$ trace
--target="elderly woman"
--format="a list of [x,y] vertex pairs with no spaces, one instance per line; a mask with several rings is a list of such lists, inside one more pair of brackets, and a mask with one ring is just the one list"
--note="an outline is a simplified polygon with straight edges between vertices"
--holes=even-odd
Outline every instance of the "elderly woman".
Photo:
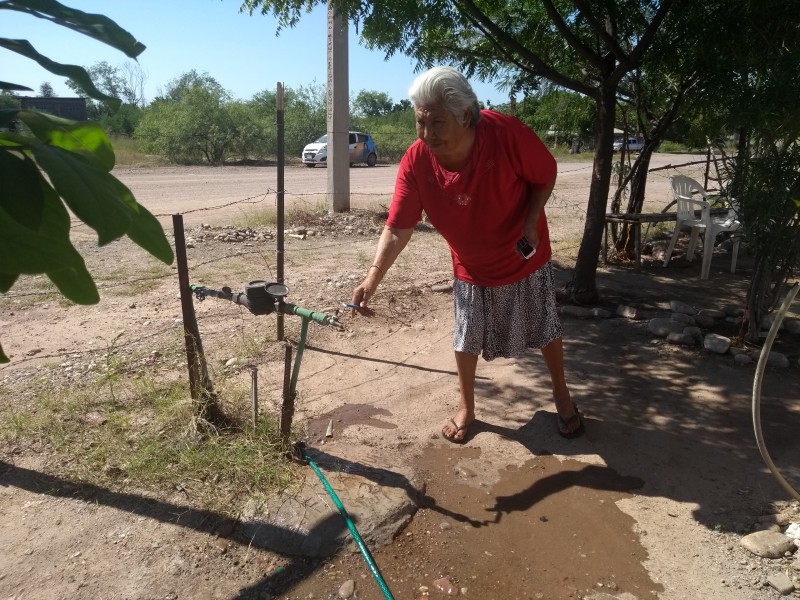
[[452,442],[463,442],[475,417],[475,376],[479,354],[485,359],[518,357],[528,348],[539,348],[548,367],[558,419],[558,432],[565,437],[577,437],[584,432],[582,417],[571,400],[563,365],[562,330],[556,307],[549,238],[544,206],[554,187],[557,172],[555,160],[534,132],[514,117],[479,109],[476,95],[463,75],[449,67],[436,67],[418,76],[409,91],[415,110],[418,140],[407,150],[400,164],[388,219],[378,244],[374,260],[363,282],[353,290],[352,301],[363,315],[373,314],[368,305],[383,277],[407,244],[423,211],[451,248],[454,274],[454,349],[460,389],[459,405],[456,414],[443,425],[442,435]]

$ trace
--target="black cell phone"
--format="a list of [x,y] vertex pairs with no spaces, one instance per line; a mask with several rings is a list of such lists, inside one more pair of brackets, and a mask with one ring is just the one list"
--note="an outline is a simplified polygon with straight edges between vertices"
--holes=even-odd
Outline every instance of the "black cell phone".
[[523,258],[528,259],[532,257],[536,253],[536,248],[530,245],[526,237],[522,236],[518,241],[516,245],[516,250]]

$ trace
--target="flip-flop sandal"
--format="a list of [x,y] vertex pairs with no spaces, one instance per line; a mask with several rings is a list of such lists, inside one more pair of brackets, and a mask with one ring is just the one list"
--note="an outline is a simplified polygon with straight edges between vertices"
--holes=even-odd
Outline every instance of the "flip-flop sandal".
[[[558,432],[561,437],[567,439],[573,439],[582,436],[585,432],[585,428],[583,420],[577,406],[573,403],[575,414],[565,420],[559,415],[557,415],[558,423]],[[576,419],[578,423],[577,427],[574,426]],[[575,428],[570,431],[571,427]]]
[[[466,440],[468,429],[471,423],[462,425],[458,425],[454,420],[455,419],[450,418],[449,421],[456,430],[455,434],[452,437],[448,436],[442,432],[442,435],[444,438],[452,443],[459,444],[463,444]],[[454,436],[457,435],[464,430],[464,437],[457,439]]]

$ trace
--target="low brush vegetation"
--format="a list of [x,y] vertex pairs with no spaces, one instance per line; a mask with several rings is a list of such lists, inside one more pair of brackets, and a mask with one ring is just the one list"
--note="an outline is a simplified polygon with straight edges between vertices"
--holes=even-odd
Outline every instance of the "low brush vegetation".
[[50,460],[59,465],[59,475],[69,480],[116,489],[151,488],[156,491],[185,490],[194,503],[229,516],[249,497],[290,487],[297,476],[296,467],[283,456],[283,447],[276,420],[270,415],[262,415],[256,427],[252,427],[247,405],[248,391],[231,380],[222,384],[220,395],[226,398],[225,411],[231,423],[227,429],[217,429],[194,416],[188,386],[185,382],[159,381],[151,377],[129,376],[130,365],[112,355],[110,359],[96,365],[101,374],[94,385],[55,389],[44,393],[42,382],[30,382],[30,402],[18,405],[16,411],[0,413],[0,441],[12,447],[37,447],[47,449]]

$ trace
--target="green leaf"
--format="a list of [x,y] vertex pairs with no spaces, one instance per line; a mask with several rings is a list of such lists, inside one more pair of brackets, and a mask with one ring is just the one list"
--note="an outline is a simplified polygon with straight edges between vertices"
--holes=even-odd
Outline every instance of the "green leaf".
[[[0,238],[0,273],[6,274],[4,285],[13,282],[9,277],[24,273],[33,274],[83,265],[83,260],[71,243],[69,236],[69,215],[60,199],[30,160],[18,160],[17,174],[6,170],[4,163],[0,163],[0,174],[4,185],[10,181],[13,191],[24,189],[28,195],[24,200],[37,204],[39,208],[33,212],[17,207],[12,209],[12,213],[23,215],[24,224],[3,207],[19,204],[19,197],[4,198],[0,211],[0,230],[3,234]],[[30,184],[18,183],[25,179],[32,179]]]
[[108,173],[87,162],[83,157],[60,148],[34,142],[30,149],[39,166],[46,172],[56,191],[66,203],[76,216],[97,232],[99,245],[104,245],[121,237],[128,229],[133,213],[132,209],[137,205],[130,191]]
[[[20,153],[13,153],[0,149],[0,196],[0,210],[4,210],[9,217],[23,226],[34,230],[40,228],[42,217],[44,200],[41,191],[42,180],[36,165],[31,159]],[[20,202],[20,197],[26,201]]]
[[16,118],[16,114],[20,111],[17,109],[0,109],[0,127],[7,127],[12,120]]
[[132,241],[166,264],[170,264],[174,261],[174,256],[172,248],[165,236],[163,228],[156,218],[146,209],[139,204],[138,214],[132,221],[127,234]]
[[100,125],[90,122],[81,122],[65,119],[37,111],[8,109],[0,112],[0,121],[4,112],[16,113],[13,118],[18,118],[26,124],[41,142],[76,153],[83,157],[96,166],[106,171],[110,171],[114,168],[115,157],[112,145],[107,135]]
[[75,65],[70,65],[58,63],[39,53],[35,49],[27,40],[14,40],[0,37],[0,47],[4,48],[33,60],[47,70],[55,74],[64,76],[77,82],[90,97],[105,102],[115,111],[121,106],[121,100],[105,94],[95,87],[89,75],[82,67]]
[[93,280],[81,259],[81,264],[54,271],[48,271],[47,276],[57,287],[64,296],[76,303],[85,305],[90,304],[95,304],[99,302],[99,293]]
[[9,291],[14,284],[18,278],[18,274],[12,274],[0,273],[0,293],[5,293]]
[[[0,230],[3,234],[0,238],[0,290],[7,292],[21,273],[33,274],[46,273],[65,297],[79,304],[92,304],[99,301],[99,294],[81,256],[72,245],[69,236],[69,216],[59,197],[44,179],[35,165],[31,168],[32,161],[18,161],[21,165],[19,179],[34,178],[40,185],[28,185],[27,190],[43,207],[38,227],[30,228],[21,224],[0,207]],[[5,180],[12,174],[4,171],[0,164],[0,172]]]
[[44,169],[58,194],[62,197],[74,214],[98,233],[98,244],[104,245],[127,234],[136,243],[157,258],[168,264],[173,261],[173,253],[162,227],[151,213],[137,202],[132,193],[125,185],[110,174],[84,161],[82,157],[61,149],[36,143],[31,145],[31,151],[39,165]]
[[131,58],[135,58],[144,51],[146,47],[135,39],[129,32],[122,28],[109,18],[103,15],[86,13],[82,11],[65,6],[54,0],[5,0],[0,5],[0,9],[7,9],[22,12],[48,20],[58,25],[66,27],[84,35],[91,37],[121,51]]
[[10,91],[33,91],[31,88],[21,85],[3,81],[0,81],[0,89]]

